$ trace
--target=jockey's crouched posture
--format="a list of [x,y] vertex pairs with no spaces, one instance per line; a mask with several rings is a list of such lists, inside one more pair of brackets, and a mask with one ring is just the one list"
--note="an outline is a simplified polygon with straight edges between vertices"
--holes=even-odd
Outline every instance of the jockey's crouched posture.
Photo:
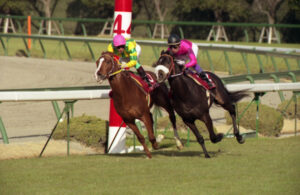
[[130,68],[134,66],[135,66],[136,69],[141,78],[146,81],[150,89],[150,91],[154,89],[150,82],[143,68],[139,62],[138,60],[141,52],[141,47],[132,39],[126,39],[121,35],[117,35],[113,37],[113,42],[108,45],[108,51],[113,53],[120,57],[119,61],[123,65],[120,67],[124,69],[126,68]]
[[168,50],[172,52],[175,58],[175,61],[180,65],[184,65],[186,69],[187,68],[193,67],[202,80],[203,80],[208,84],[209,88],[210,89],[216,88],[215,87],[215,86],[210,80],[207,76],[207,75],[202,69],[197,62],[197,58],[196,57],[198,53],[198,49],[197,45],[187,40],[182,40],[175,34],[171,34],[168,39]]

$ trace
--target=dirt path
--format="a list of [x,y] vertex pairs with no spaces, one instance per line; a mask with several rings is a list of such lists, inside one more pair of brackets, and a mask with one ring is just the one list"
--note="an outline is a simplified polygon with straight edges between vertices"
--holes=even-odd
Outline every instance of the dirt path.
[[[94,62],[81,62],[71,61],[49,60],[32,58],[16,57],[10,57],[0,56],[0,90],[7,89],[37,88],[58,87],[91,86],[97,85],[93,77],[95,66]],[[7,149],[15,144],[15,148],[19,148],[20,152],[24,152],[22,144],[35,143],[40,142],[37,150],[38,154],[47,137],[38,135],[49,135],[56,122],[56,117],[51,102],[4,102],[0,104],[0,115],[4,123],[11,144],[5,146],[0,139],[0,160],[4,155],[3,150],[9,153],[13,153]],[[75,117],[83,114],[90,115],[94,115],[103,119],[108,120],[109,104],[109,100],[88,100],[84,101],[79,101],[75,103],[74,112]],[[214,124],[218,126],[218,131],[227,131],[228,127],[224,125],[224,112],[221,108],[213,107],[210,112],[214,120]],[[275,107],[280,101],[276,93],[269,93],[262,98],[262,103]],[[65,151],[66,147],[62,147],[60,142],[57,147]],[[59,102],[60,109],[63,109],[63,102]],[[78,146],[78,154],[84,150]],[[291,93],[284,93],[287,98],[291,96]],[[106,86],[108,83],[104,83]]]

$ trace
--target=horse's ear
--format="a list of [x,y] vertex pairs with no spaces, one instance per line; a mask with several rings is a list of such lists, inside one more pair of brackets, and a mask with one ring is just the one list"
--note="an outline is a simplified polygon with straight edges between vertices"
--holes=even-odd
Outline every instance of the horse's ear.
[[162,50],[160,55],[163,55],[165,52],[166,51]]
[[157,66],[157,62],[153,62],[152,67],[156,67]]
[[166,53],[167,54],[173,56],[173,52],[171,50],[167,50]]

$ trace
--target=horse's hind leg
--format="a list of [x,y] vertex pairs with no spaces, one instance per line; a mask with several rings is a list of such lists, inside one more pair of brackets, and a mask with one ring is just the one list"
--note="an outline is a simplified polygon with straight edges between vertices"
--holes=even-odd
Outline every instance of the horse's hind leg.
[[145,139],[143,135],[142,135],[137,127],[133,121],[133,123],[127,122],[126,121],[127,126],[129,126],[133,131],[137,137],[140,143],[143,145],[144,149],[145,152],[148,157],[148,158],[152,158],[152,156],[150,152],[145,143]]
[[236,136],[237,141],[241,144],[245,142],[244,138],[240,134],[238,127],[237,129],[236,120],[236,115],[235,106],[230,100],[228,95],[225,96],[224,93],[222,97],[221,95],[216,96],[216,100],[215,98],[217,104],[221,105],[224,109],[228,111],[232,119],[233,127],[234,131],[234,135]]
[[223,138],[224,137],[223,133],[221,133],[215,134],[213,127],[212,119],[211,118],[209,114],[210,113],[204,113],[206,114],[202,115],[201,119],[205,124],[209,132],[211,142],[214,143],[220,142]]
[[234,134],[237,140],[240,144],[242,144],[246,141],[245,140],[242,135],[240,135],[239,129],[237,127],[236,120],[236,116],[235,105],[231,104],[233,105],[229,106],[231,105],[224,107],[229,113],[232,119],[233,128],[234,130]]
[[194,123],[194,121],[190,121],[185,119],[183,119],[184,123],[191,129],[196,137],[198,142],[201,146],[205,155],[205,158],[210,158],[210,157],[206,149],[204,139],[203,137],[199,132]]

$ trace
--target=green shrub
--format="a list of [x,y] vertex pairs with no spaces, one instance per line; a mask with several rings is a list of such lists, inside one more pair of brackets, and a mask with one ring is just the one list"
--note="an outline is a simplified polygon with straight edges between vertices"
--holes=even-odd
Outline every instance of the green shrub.
[[[282,129],[283,125],[283,118],[280,113],[275,109],[265,105],[260,104],[259,107],[259,125],[258,132],[263,135],[268,136],[278,136],[280,133]],[[244,114],[241,120],[240,120],[239,124],[245,128],[255,130],[256,128],[256,104],[252,104]],[[247,106],[248,106],[249,102],[244,102],[242,103],[238,103],[238,115],[240,116]],[[226,112],[225,116],[227,124],[232,124],[231,116],[227,113]]]
[[[86,145],[86,146],[99,147],[103,147],[103,146],[106,142],[106,121],[96,117],[97,116],[89,116],[83,115],[79,117],[70,118],[70,138],[74,140],[78,141]],[[67,139],[67,120],[64,120],[63,122],[58,125],[53,136],[54,139]]]
[[[286,107],[288,103],[289,103],[289,100],[285,100],[287,101],[283,101],[282,103],[278,105],[277,110],[282,113],[285,118],[290,119],[294,119],[295,117],[295,103],[296,102],[292,101],[287,108]],[[297,116],[296,116],[299,120],[300,118],[300,97],[298,97],[297,100],[297,109],[296,107]],[[286,108],[286,111],[285,109]]]

